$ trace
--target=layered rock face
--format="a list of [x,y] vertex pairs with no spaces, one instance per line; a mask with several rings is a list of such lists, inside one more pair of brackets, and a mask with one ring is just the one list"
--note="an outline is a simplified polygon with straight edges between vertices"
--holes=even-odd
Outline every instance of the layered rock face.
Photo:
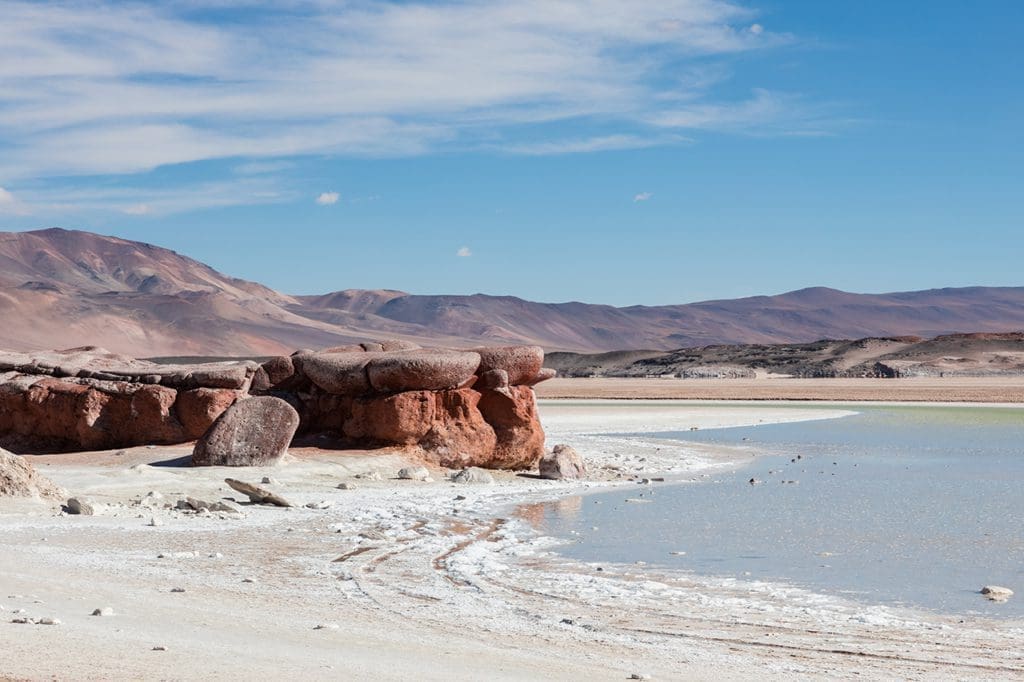
[[[111,354],[94,347],[35,353],[0,353],[0,443],[17,448],[64,450],[106,449],[146,444],[170,444],[199,440],[193,458],[193,464],[245,465],[277,461],[297,427],[300,435],[330,433],[351,447],[418,446],[436,463],[448,467],[530,468],[543,454],[544,435],[537,414],[533,385],[554,375],[541,367],[545,356],[539,347],[523,346],[463,350],[418,348],[408,342],[383,341],[277,357],[260,364],[251,361],[190,365],[162,365]],[[290,412],[272,401],[261,402],[260,395],[284,401],[298,414],[298,424]]]
[[161,365],[112,354],[94,346],[68,350],[33,353],[0,353],[0,442],[15,449],[26,447],[58,451],[104,449],[149,444],[171,444],[192,441],[202,436],[226,408],[248,392],[258,364],[249,362],[184,365]]

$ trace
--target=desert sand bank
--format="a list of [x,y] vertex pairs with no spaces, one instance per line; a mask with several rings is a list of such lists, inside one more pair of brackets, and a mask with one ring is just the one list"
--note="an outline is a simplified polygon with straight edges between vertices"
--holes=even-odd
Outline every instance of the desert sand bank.
[[590,378],[558,378],[539,384],[536,388],[539,398],[669,399],[704,400],[792,400],[827,401],[947,402],[1024,403],[1024,377],[948,377],[942,378],[869,379],[805,379],[783,378],[732,379]]
[[[454,485],[435,470],[435,482],[397,481],[391,477],[408,459],[401,453],[341,453],[299,448],[285,465],[266,469],[185,468],[178,466],[188,447],[138,448],[125,451],[32,457],[39,470],[73,492],[112,506],[101,516],[62,516],[41,502],[0,503],[0,607],[0,679],[183,679],[201,676],[269,676],[278,679],[565,679],[624,680],[634,673],[665,679],[785,679],[812,675],[843,679],[910,677],[1003,677],[1024,674],[1024,629],[1015,624],[971,621],[856,604],[783,586],[653,572],[633,565],[592,566],[558,558],[534,526],[543,504],[555,500],[566,514],[587,501],[581,494],[618,485],[629,498],[638,486],[624,478],[668,471],[678,478],[699,480],[711,467],[734,466],[751,452],[618,441],[594,433],[638,428],[664,431],[842,415],[837,411],[730,407],[658,403],[617,409],[545,404],[541,408],[550,443],[567,442],[585,451],[597,481],[577,485],[498,473],[494,485]],[[258,482],[265,474],[278,481],[270,486],[297,505],[290,509],[241,505],[241,514],[191,514],[135,502],[154,490],[168,503],[187,496],[211,500],[238,496],[221,483],[225,475]],[[19,616],[58,618],[61,625],[26,625],[9,622]],[[383,475],[379,482],[355,477],[373,470]],[[92,610],[110,606],[115,616],[91,616]],[[331,503],[312,510],[305,503]]]

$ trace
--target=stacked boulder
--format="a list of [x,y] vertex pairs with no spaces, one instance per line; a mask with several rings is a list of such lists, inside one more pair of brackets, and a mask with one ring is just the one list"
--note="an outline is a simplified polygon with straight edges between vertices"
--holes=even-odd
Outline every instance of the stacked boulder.
[[285,399],[298,410],[301,420],[300,433],[333,433],[354,446],[420,446],[436,464],[457,469],[472,466],[515,469],[532,467],[543,453],[544,435],[538,418],[532,386],[552,374],[542,369],[544,354],[540,347],[528,346],[471,349],[422,349],[400,341],[329,349],[321,352],[300,351],[290,358],[276,358],[264,364],[257,377],[268,377],[263,392]]
[[26,353],[0,352],[0,440],[9,447],[57,451],[106,449],[149,444],[176,444],[200,438],[229,406],[248,393],[258,366],[256,362],[235,362],[186,365],[163,365],[113,354],[95,346],[67,350]]

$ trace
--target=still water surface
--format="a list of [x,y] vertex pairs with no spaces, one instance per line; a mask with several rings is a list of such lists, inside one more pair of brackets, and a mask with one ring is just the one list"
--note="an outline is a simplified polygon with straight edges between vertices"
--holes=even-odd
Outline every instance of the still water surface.
[[[696,484],[645,486],[584,497],[578,505],[552,504],[544,510],[544,532],[574,540],[560,551],[583,561],[643,562],[714,575],[779,581],[873,603],[902,604],[950,613],[977,613],[993,616],[1024,617],[1024,409],[983,407],[850,407],[860,414],[839,419],[677,433],[635,434],[636,438],[656,437],[750,448],[751,464]],[[1014,588],[1018,595],[1002,605],[989,602],[976,593],[986,583]],[[648,504],[626,503],[643,492]]]

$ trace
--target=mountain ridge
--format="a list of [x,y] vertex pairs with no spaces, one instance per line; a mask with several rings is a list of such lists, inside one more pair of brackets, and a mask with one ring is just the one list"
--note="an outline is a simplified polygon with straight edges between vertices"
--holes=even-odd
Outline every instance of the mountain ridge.
[[824,339],[905,336],[931,337],[961,332],[1010,332],[1024,329],[1024,287],[966,287],[880,294],[856,294],[826,287],[810,287],[786,293],[661,306],[636,305],[624,307],[577,302],[540,303],[513,296],[473,295],[417,295],[395,290],[344,289],[317,295],[290,295],[250,281],[225,275],[205,264],[164,247],[82,231],[50,228],[42,230],[0,233],[0,312],[8,322],[0,327],[0,346],[16,350],[95,345],[134,355],[259,355],[289,352],[300,347],[326,347],[369,338],[394,337],[430,345],[469,346],[485,343],[534,343],[550,350],[597,352],[628,349],[667,350],[718,344],[809,342]]

